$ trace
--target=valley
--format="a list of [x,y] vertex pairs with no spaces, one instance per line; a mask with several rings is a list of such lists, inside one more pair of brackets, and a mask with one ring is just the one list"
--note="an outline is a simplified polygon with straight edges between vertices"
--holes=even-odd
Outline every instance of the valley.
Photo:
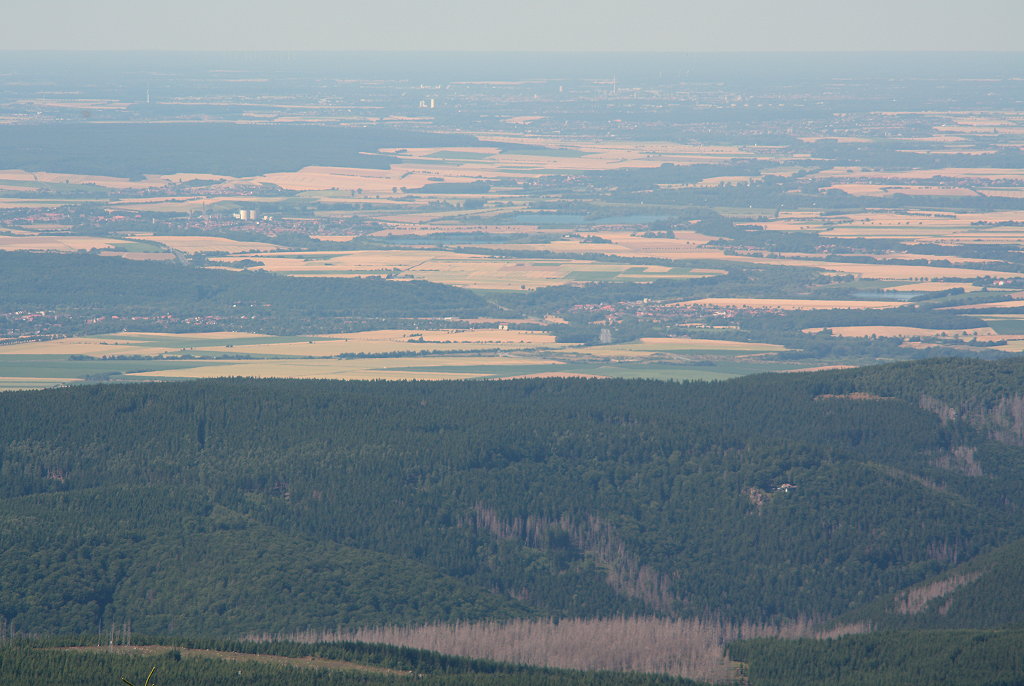
[[884,53],[825,53],[806,63],[787,53],[559,55],[462,57],[444,52],[361,61],[349,53],[137,54],[117,66],[102,54],[63,58],[0,52],[0,681],[16,686],[62,681],[90,686],[155,677],[160,684],[480,684],[592,686],[1011,684],[1022,678],[1024,509],[1024,69],[1020,54],[936,53],[921,61]]

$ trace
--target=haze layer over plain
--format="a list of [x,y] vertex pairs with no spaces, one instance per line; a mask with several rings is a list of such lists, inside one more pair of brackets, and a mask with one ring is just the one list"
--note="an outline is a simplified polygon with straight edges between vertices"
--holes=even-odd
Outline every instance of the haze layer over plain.
[[0,40],[6,49],[315,50],[360,49],[378,50],[653,51],[898,50],[1017,50],[1020,45],[1016,29],[1024,20],[1024,8],[1014,0],[982,0],[972,3],[863,0],[853,3],[785,0],[767,4],[753,0],[726,0],[712,4],[666,0],[644,0],[627,4],[606,0],[562,0],[553,4],[532,0],[515,3],[450,0],[429,3],[412,0],[382,0],[372,3],[331,3],[324,0],[303,0],[286,4],[233,0],[211,3],[188,0],[168,5],[111,0],[89,4],[62,1],[42,3],[19,3],[6,9],[7,18],[0,30]]

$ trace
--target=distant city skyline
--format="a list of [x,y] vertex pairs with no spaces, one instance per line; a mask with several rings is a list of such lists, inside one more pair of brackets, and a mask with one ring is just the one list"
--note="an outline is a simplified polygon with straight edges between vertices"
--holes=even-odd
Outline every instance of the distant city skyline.
[[1023,51],[1024,2],[1020,0],[928,0],[700,0],[517,0],[374,0],[370,2],[295,0],[286,3],[263,0],[178,0],[172,3],[148,3],[135,0],[44,0],[7,6],[0,32],[0,48],[8,50],[237,50],[574,51],[655,51],[676,52],[779,51]]

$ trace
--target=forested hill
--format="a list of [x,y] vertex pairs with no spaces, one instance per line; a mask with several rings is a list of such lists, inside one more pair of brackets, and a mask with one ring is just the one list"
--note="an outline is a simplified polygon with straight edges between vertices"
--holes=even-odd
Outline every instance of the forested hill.
[[110,316],[171,314],[180,317],[244,317],[251,327],[275,327],[286,321],[302,328],[304,318],[313,317],[328,327],[331,317],[421,317],[482,314],[490,310],[482,298],[467,290],[427,281],[397,282],[380,279],[294,278],[260,272],[236,272],[84,254],[12,253],[0,252],[0,313],[21,310],[55,310],[68,315]]
[[[1019,539],[969,560],[953,569],[911,587],[877,599],[866,606],[857,608],[841,618],[841,622],[866,623],[878,630],[951,629],[994,629],[1024,627],[1024,545],[1024,539]],[[1010,459],[1019,460],[1019,450],[1015,453]]]
[[807,374],[767,375],[713,383],[555,379],[502,382],[362,382],[225,380],[166,384],[110,385],[0,394],[0,617],[25,631],[84,631],[130,618],[137,631],[209,634],[529,615],[590,616],[643,613],[764,620],[801,616],[834,617],[918,583],[1023,536],[1024,362],[937,361]]
[[225,123],[61,123],[0,127],[0,152],[7,168],[92,175],[139,178],[146,174],[169,174],[193,172],[243,177],[278,171],[293,171],[312,165],[384,169],[397,159],[377,152],[381,148],[482,145],[474,136],[399,130],[388,126],[338,127],[279,124],[271,126]]

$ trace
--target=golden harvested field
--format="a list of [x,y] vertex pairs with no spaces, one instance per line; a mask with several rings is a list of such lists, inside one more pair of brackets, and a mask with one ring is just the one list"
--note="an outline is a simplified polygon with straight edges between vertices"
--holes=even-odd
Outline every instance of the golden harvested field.
[[851,195],[870,197],[890,197],[897,194],[908,195],[965,197],[976,196],[981,194],[970,189],[961,187],[922,185],[898,185],[858,183],[842,183],[823,188],[822,191],[839,190]]
[[140,181],[130,181],[125,178],[42,172],[28,172],[21,170],[0,170],[0,180],[11,180],[33,182],[79,184],[93,184],[106,187],[127,189],[132,188],[139,189],[157,187],[164,184],[163,180],[155,179]]
[[1024,337],[1021,337],[1014,340],[1009,340],[1003,345],[997,347],[996,349],[1004,352],[1013,353],[1019,353],[1024,352]]
[[740,185],[762,180],[763,176],[721,176],[717,177],[710,177],[698,182],[694,184],[688,184],[685,186],[696,187],[716,187],[726,185]]
[[[218,175],[186,173],[163,175],[147,175],[141,180],[130,180],[126,178],[103,176],[60,173],[38,172],[29,172],[22,170],[9,169],[0,171],[0,183],[5,180],[11,181],[30,182],[80,184],[91,184],[105,187],[121,189],[149,189],[161,187],[169,183],[179,183],[194,180],[230,180],[230,178]],[[25,186],[17,186],[16,189],[23,190]]]
[[419,353],[454,350],[460,351],[477,350],[539,348],[556,348],[566,346],[555,342],[554,336],[544,333],[493,329],[481,330],[463,330],[446,331],[382,330],[311,338],[307,341],[203,346],[203,350],[212,352],[250,354],[258,356],[279,355],[332,356],[344,354]]
[[[712,160],[747,158],[753,157],[752,153],[738,146],[689,144],[655,141],[583,140],[553,136],[510,135],[509,134],[486,134],[487,139],[501,143],[516,143],[560,150],[574,150],[589,157],[594,157],[605,162],[607,168],[615,168],[611,165],[632,167],[647,166],[659,166],[663,163],[690,164]],[[581,159],[537,155],[538,158],[562,164],[562,168],[588,168],[574,166],[573,159]]]
[[744,308],[790,310],[858,309],[882,309],[898,307],[905,303],[896,301],[821,300],[777,299],[745,298],[705,298],[702,299],[673,303],[674,306],[708,306],[726,308]]
[[173,183],[181,183],[198,180],[207,181],[220,181],[231,180],[231,177],[213,174],[193,173],[175,173],[177,174],[159,175],[147,175],[146,178]]
[[86,355],[95,356],[132,355],[155,355],[172,353],[180,350],[180,346],[169,345],[165,346],[154,345],[149,342],[127,338],[123,341],[106,340],[99,337],[74,337],[48,341],[30,342],[0,346],[0,356],[11,355]]
[[485,329],[409,330],[379,330],[305,337],[295,336],[285,338],[256,334],[224,332],[177,334],[124,332],[99,336],[66,338],[48,341],[36,341],[0,346],[0,355],[87,355],[96,357],[134,355],[146,356],[186,354],[243,354],[261,357],[265,356],[322,357],[353,354],[407,353],[412,355],[434,351],[549,349],[562,349],[570,345],[556,342],[554,336],[545,332],[500,329],[496,327]]
[[565,378],[578,378],[589,379],[608,378],[599,375],[565,372],[545,372],[541,373],[528,374],[505,377],[499,377],[495,380],[530,379]]
[[[814,268],[829,272],[849,274],[862,278],[892,280],[970,279],[985,276],[1000,278],[1012,278],[1020,274],[985,268],[971,269],[960,267],[935,267],[920,265],[877,264],[771,257],[726,254],[722,249],[702,247],[709,239],[698,234],[680,235],[673,239],[632,236],[619,232],[594,232],[590,233],[608,240],[612,243],[587,243],[580,240],[566,240],[534,244],[516,244],[516,250],[541,250],[557,252],[603,254],[634,258],[653,258],[683,260],[717,260]],[[878,234],[863,228],[849,229],[850,236],[871,237]],[[823,232],[823,235],[839,235],[837,228]],[[722,272],[710,269],[703,272],[709,274]],[[1015,233],[1024,239],[1024,229]],[[899,233],[906,234],[908,230],[898,229]]]
[[[67,356],[79,355],[111,360],[131,356],[177,360],[178,368],[166,371],[140,371],[136,375],[150,377],[191,378],[238,376],[369,379],[374,378],[473,378],[494,376],[490,370],[462,371],[460,367],[507,367],[511,365],[548,365],[557,363],[537,356],[571,347],[543,332],[500,329],[496,326],[488,329],[406,330],[381,330],[308,337],[285,337],[229,332],[194,334],[160,334],[131,332],[0,346],[0,364],[6,355],[17,361],[29,355],[45,367],[66,370],[60,378],[0,380],[0,388],[39,387],[77,380],[75,362]],[[387,358],[330,359],[335,355],[395,355]],[[507,356],[514,351],[536,351],[534,355]],[[218,359],[230,355],[246,355],[253,359]],[[196,364],[189,363],[180,356],[192,356]],[[401,371],[407,367],[417,368],[414,372]],[[127,366],[147,366],[142,361]]]
[[1009,122],[1002,122],[989,125],[973,124],[938,126],[936,130],[954,134],[1011,135],[1020,135],[1024,134],[1024,127],[1020,126],[1016,126]]
[[1024,320],[1024,315],[1017,313],[986,313],[980,317],[989,322],[995,321],[1016,320]]
[[983,268],[970,269],[961,267],[937,267],[918,265],[848,263],[828,261],[802,260],[793,260],[751,257],[726,257],[739,261],[746,261],[758,263],[817,268],[827,272],[850,274],[864,279],[895,280],[969,279],[985,276],[996,278],[1020,278],[1024,274]]
[[990,113],[980,114],[975,114],[960,115],[954,122],[957,126],[972,127],[982,127],[988,129],[992,127],[1007,125],[1012,125],[1014,121],[1013,117],[1009,116],[994,116]]
[[719,352],[725,354],[740,352],[758,353],[786,351],[784,346],[773,344],[737,341],[680,337],[659,337],[657,338],[642,338],[638,340],[620,344],[593,346],[586,346],[570,349],[571,353],[613,358],[625,356],[648,356],[663,353],[684,353],[697,351],[706,352]]
[[[644,338],[621,344],[585,346],[556,342],[554,336],[545,332],[496,329],[455,329],[430,331],[409,329],[379,330],[305,337],[299,336],[283,337],[226,332],[199,334],[160,334],[125,332],[110,335],[31,342],[0,346],[0,355],[90,355],[94,357],[132,355],[191,355],[246,354],[256,357],[269,356],[273,362],[288,361],[275,357],[324,357],[349,354],[407,354],[401,359],[420,361],[416,354],[433,351],[449,351],[487,350],[577,352],[590,355],[615,356],[625,353],[632,354],[691,350],[762,351],[783,349],[777,345],[685,337],[671,338]],[[217,362],[233,363],[240,360],[217,360]],[[372,360],[373,365],[390,361]]]
[[[18,390],[81,382],[91,376],[116,377],[120,381],[228,377],[358,379],[490,379],[541,376],[659,376],[663,378],[726,378],[759,369],[761,355],[786,350],[782,346],[762,343],[683,337],[645,338],[613,345],[584,345],[560,343],[549,333],[495,328],[486,329],[410,330],[384,330],[305,337],[286,337],[227,332],[200,334],[157,334],[133,332],[0,346],[0,390]],[[686,367],[696,359],[727,365],[714,369]]]
[[547,346],[562,346],[555,343],[554,336],[545,332],[491,328],[483,329],[417,330],[383,330],[334,335],[335,337],[356,340],[393,340],[417,337],[432,343],[461,344],[479,344]]
[[228,331],[220,331],[218,332],[200,332],[183,334],[175,333],[147,332],[118,332],[105,335],[99,338],[116,340],[125,339],[148,339],[160,341],[165,341],[169,344],[182,339],[208,339],[212,341],[243,338],[248,339],[273,338],[267,334],[234,332]]
[[[945,261],[952,264],[973,265],[982,265],[993,261],[989,259],[981,258],[964,257],[953,255],[935,255],[919,253],[895,252],[890,253],[878,254],[872,256],[873,258],[884,262],[888,261],[905,260],[916,260]],[[840,257],[852,257],[856,255],[840,255]]]
[[1024,299],[1013,299],[1005,301],[985,303],[979,303],[940,308],[942,310],[954,310],[963,311],[970,310],[987,309],[991,308],[995,309],[1024,308]]
[[[455,371],[460,367],[473,368],[481,366],[492,367],[547,364],[558,365],[557,361],[534,358],[520,358],[508,356],[453,356],[384,358],[366,358],[351,360],[317,359],[246,360],[226,361],[222,364],[185,369],[136,373],[128,376],[140,378],[213,378],[232,377],[369,380],[373,379],[418,380],[479,378],[491,376],[491,372],[475,371]],[[444,368],[432,372],[431,367]]]
[[461,175],[454,175],[449,170],[446,174],[439,165],[436,169],[412,170],[406,165],[393,165],[390,170],[375,170],[340,167],[309,166],[295,172],[284,172],[270,173],[252,178],[255,182],[275,184],[286,189],[300,191],[331,190],[345,191],[362,196],[369,194],[405,194],[400,188],[418,188],[432,182],[431,177],[441,178],[447,181],[462,180]]
[[116,251],[100,251],[99,255],[107,257],[112,256],[130,260],[174,261],[176,258],[174,254],[169,252],[138,252]]
[[541,115],[536,116],[519,116],[507,118],[502,120],[503,123],[518,124],[527,124],[547,118]]
[[872,179],[897,181],[902,179],[911,180],[925,180],[937,177],[970,180],[991,180],[1008,179],[1015,180],[1024,179],[1024,169],[980,168],[963,168],[919,169],[904,171],[877,171],[848,167],[838,167],[817,173],[813,177],[824,179],[836,178],[853,179]]
[[212,262],[228,262],[244,257],[259,260],[264,270],[298,276],[352,277],[382,275],[403,279],[414,278],[471,288],[490,289],[511,289],[532,288],[600,280],[651,280],[661,278],[699,278],[720,272],[713,270],[682,271],[659,265],[612,264],[570,259],[500,258],[438,250],[366,250],[345,252],[263,253],[241,254],[215,258]]
[[985,229],[961,229],[890,227],[851,227],[833,229],[822,232],[822,236],[841,238],[881,238],[901,240],[910,243],[937,243],[946,245],[998,243],[1007,244],[1024,243],[1024,230],[1008,229],[1004,227]]
[[915,210],[900,213],[892,212],[884,212],[850,215],[853,221],[879,225],[890,225],[901,219],[909,225],[913,222],[919,222],[923,226],[934,227],[957,228],[962,229],[967,228],[984,231],[990,227],[982,226],[969,226],[975,222],[985,222],[994,223],[1024,220],[1024,210],[1007,210],[980,212],[928,212]]
[[905,292],[930,292],[941,291],[954,288],[961,288],[966,292],[973,292],[981,290],[982,286],[977,286],[968,282],[945,282],[935,281],[933,282],[925,282],[913,283],[896,286],[892,286],[884,288],[885,291]]
[[[642,259],[649,258],[687,260],[700,259],[720,259],[724,254],[721,250],[700,247],[712,239],[696,233],[688,232],[676,232],[676,238],[647,238],[625,234],[621,232],[589,232],[585,235],[607,238],[611,243],[589,243],[579,239],[553,241],[549,243],[523,244],[515,244],[516,250],[531,250],[586,254],[600,254]],[[483,244],[467,244],[467,247],[488,247]]]
[[[912,211],[894,211],[861,212],[823,217],[815,213],[781,213],[778,219],[755,222],[769,230],[792,231],[810,231],[837,238],[891,238],[914,242],[936,242],[946,244],[1002,242],[1003,243],[1024,243],[1024,230],[1015,227],[997,226],[998,223],[1024,221],[1024,211],[1012,210],[990,212],[958,213],[950,211],[934,212]],[[973,225],[978,222],[989,223],[993,226]]]
[[856,368],[851,365],[821,365],[823,366],[818,366],[788,370],[784,370],[785,373],[810,372],[847,369]]
[[[209,205],[222,202],[231,203],[247,203],[252,201],[252,197],[226,195],[210,197],[206,196],[154,197],[139,199],[118,200],[110,203],[110,208],[122,211],[167,212],[179,213],[199,212]],[[260,201],[273,202],[281,200],[284,198],[261,196]]]
[[269,251],[278,250],[282,247],[271,243],[248,241],[239,241],[226,238],[211,236],[165,236],[140,233],[130,235],[131,238],[159,243],[175,250],[190,254],[215,251],[236,252]]
[[322,241],[341,242],[348,242],[355,239],[357,236],[349,235],[318,235],[317,239]]
[[459,260],[472,261],[472,256],[465,256],[458,253],[436,250],[362,250],[358,251],[332,251],[256,253],[234,255],[223,258],[213,258],[212,262],[236,260],[241,257],[257,260],[263,263],[266,271],[283,272],[300,276],[352,276],[378,274],[394,270],[404,271],[424,263],[446,260]]
[[987,187],[978,191],[986,196],[1018,198],[1024,198],[1024,188],[1000,188]]
[[0,250],[8,251],[31,250],[74,252],[81,250],[112,248],[117,246],[131,244],[127,241],[107,238],[84,236],[48,235],[22,235],[16,236],[0,234]]
[[222,346],[231,341],[250,344],[261,339],[275,340],[275,337],[259,334],[228,332],[214,332],[181,334],[167,333],[118,332],[104,335],[81,337],[72,337],[46,341],[36,341],[0,346],[0,355],[86,355],[96,357],[134,355],[150,356],[176,354]]
[[[848,337],[898,337],[902,338],[921,337],[964,338],[977,338],[981,340],[994,340],[1008,338],[1018,338],[1014,336],[1006,337],[998,335],[991,327],[986,327],[970,329],[930,329],[902,326],[848,326],[844,327],[832,327],[828,330],[835,336]],[[806,333],[816,333],[824,330],[821,328],[809,328],[802,330]]]
[[29,231],[6,230],[10,233],[23,233],[27,235],[35,235],[36,232],[63,232],[71,230],[72,226],[67,224],[45,223],[22,224],[23,229],[28,229]]
[[669,143],[618,141],[583,141],[553,137],[519,136],[506,134],[486,135],[490,140],[550,148],[558,153],[503,151],[499,148],[384,148],[379,152],[401,159],[388,170],[375,170],[341,167],[310,166],[295,172],[271,173],[252,178],[254,182],[272,183],[291,190],[336,190],[364,195],[401,195],[430,183],[487,181],[494,182],[516,178],[536,178],[547,174],[635,167],[657,167],[664,163],[692,164],[752,157],[738,147],[688,145]]

